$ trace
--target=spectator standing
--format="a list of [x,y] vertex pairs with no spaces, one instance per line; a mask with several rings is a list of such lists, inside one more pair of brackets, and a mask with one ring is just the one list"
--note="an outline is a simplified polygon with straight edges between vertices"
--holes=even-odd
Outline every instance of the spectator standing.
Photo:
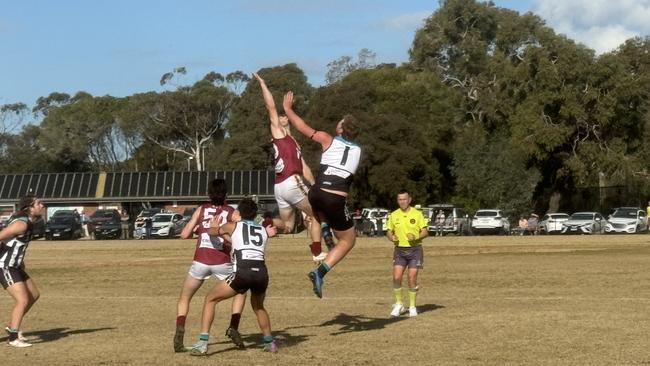
[[536,235],[537,233],[539,222],[538,214],[532,213],[529,218],[528,220],[527,227],[528,233],[531,235]]
[[518,227],[519,225],[520,235],[524,236],[528,229],[528,218],[527,220],[524,216],[520,216],[519,222]]
[[89,236],[88,221],[89,221],[88,217],[82,209],[80,216],[84,237],[88,238],[90,235]]
[[437,215],[436,216],[436,228],[437,230],[435,235],[438,236],[442,236],[444,224],[445,224],[445,215],[443,211],[444,210],[439,210]]
[[126,210],[122,209],[120,218],[121,230],[121,239],[125,240],[129,239],[130,235],[129,232],[130,222],[130,218]]

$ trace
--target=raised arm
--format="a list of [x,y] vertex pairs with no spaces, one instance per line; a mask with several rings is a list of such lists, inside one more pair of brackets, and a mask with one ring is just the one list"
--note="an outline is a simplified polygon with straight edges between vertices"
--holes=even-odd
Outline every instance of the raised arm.
[[300,133],[321,144],[323,150],[329,147],[333,139],[331,135],[326,132],[316,130],[310,126],[299,116],[292,110],[293,102],[293,93],[290,91],[284,95],[283,104],[284,110],[290,122]]
[[257,73],[253,73],[254,76],[258,81],[262,90],[265,105],[269,115],[271,133],[274,138],[280,138],[285,137],[286,133],[284,129],[281,125],[273,97],[271,93],[265,83],[264,79],[261,78]]

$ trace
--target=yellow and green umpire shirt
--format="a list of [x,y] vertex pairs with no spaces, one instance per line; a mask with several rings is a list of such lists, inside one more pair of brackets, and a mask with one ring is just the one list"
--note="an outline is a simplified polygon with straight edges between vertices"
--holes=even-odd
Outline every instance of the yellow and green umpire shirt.
[[424,218],[422,212],[410,206],[406,212],[405,212],[398,208],[390,214],[387,220],[387,230],[391,230],[398,240],[398,247],[408,247],[421,245],[422,240],[420,239],[410,242],[407,237],[408,232],[412,234],[417,238],[419,238],[421,230],[427,227],[427,223]]

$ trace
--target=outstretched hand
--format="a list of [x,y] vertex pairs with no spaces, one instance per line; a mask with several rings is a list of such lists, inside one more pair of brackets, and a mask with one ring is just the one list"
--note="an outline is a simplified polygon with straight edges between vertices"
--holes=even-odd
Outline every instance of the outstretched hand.
[[277,229],[275,226],[271,225],[270,225],[265,228],[269,237],[273,237],[277,235]]
[[283,103],[283,107],[285,111],[292,110],[293,100],[293,93],[292,91],[288,91],[284,96]]
[[264,79],[260,77],[257,73],[253,73],[253,76],[257,79],[260,84],[261,84],[265,83]]

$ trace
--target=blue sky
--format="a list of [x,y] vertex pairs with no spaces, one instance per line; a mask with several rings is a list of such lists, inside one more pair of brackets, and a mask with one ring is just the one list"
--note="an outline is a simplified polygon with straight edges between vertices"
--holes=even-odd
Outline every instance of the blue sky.
[[[304,70],[313,85],[322,85],[327,63],[344,55],[354,56],[361,48],[368,48],[377,54],[377,62],[403,62],[408,60],[408,51],[415,31],[423,19],[438,8],[438,0],[283,0],[193,0],[189,1],[163,0],[158,1],[142,0],[85,1],[77,0],[44,1],[5,1],[0,16],[0,104],[22,102],[32,106],[38,97],[57,91],[73,94],[81,90],[97,95],[123,96],[153,90],[160,90],[159,81],[161,75],[178,66],[185,66],[189,72],[183,81],[191,83],[210,71],[225,73],[238,70],[250,73],[260,68],[294,62]],[[524,1],[495,1],[496,5],[524,12],[533,11],[554,20],[548,24],[589,45],[595,39],[603,41],[607,32],[613,34],[610,44],[604,44],[604,49],[632,35],[647,33],[647,23],[650,0],[626,0],[617,12],[633,11],[639,16],[615,20],[605,0],[577,0],[566,6],[562,0],[528,0]],[[589,31],[598,36],[589,37]]]

